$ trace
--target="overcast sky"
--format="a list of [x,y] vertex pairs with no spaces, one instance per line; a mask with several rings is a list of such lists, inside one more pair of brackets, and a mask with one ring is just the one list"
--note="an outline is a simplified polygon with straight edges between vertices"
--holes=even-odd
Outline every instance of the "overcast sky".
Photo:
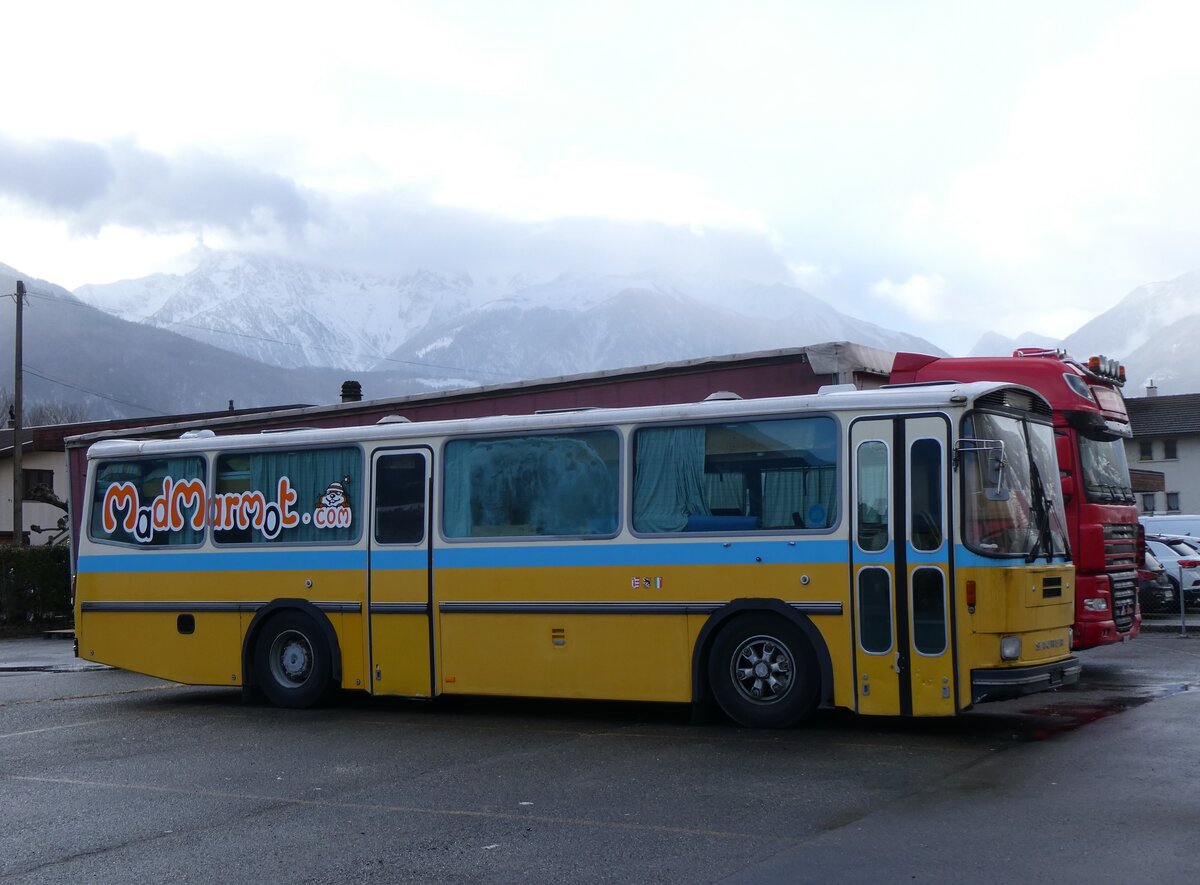
[[1199,269],[1200,197],[1200,3],[1089,0],[1061,2],[634,2],[116,3],[6,5],[0,137],[0,262],[67,287],[190,269],[194,246],[275,251],[331,266],[396,274],[423,267],[483,273],[670,270],[793,282],[856,316],[922,335],[953,353],[965,352],[983,330],[1064,336],[1139,285]]

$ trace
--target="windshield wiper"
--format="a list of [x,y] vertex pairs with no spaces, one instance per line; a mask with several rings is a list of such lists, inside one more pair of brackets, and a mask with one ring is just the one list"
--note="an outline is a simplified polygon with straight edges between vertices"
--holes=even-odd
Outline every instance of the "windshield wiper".
[[[1039,550],[1043,548],[1047,563],[1053,562],[1054,549],[1050,515],[1053,509],[1053,500],[1047,493],[1036,460],[1031,458],[1030,462],[1036,535],[1034,543],[1026,558],[1026,563],[1032,563],[1038,558]],[[1063,540],[1065,557],[1070,558],[1069,543],[1064,535]]]

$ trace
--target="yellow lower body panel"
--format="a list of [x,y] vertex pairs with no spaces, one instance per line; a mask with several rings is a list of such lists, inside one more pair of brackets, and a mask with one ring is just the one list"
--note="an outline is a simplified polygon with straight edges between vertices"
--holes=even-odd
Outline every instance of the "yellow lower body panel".
[[687,615],[566,615],[450,614],[441,616],[441,691],[445,693],[682,702],[691,700],[691,646]]
[[77,622],[80,658],[86,659],[181,683],[200,685],[242,685],[241,646],[244,616],[236,612],[199,613],[194,615],[195,629],[191,634],[180,634],[178,626],[178,612],[85,612]]

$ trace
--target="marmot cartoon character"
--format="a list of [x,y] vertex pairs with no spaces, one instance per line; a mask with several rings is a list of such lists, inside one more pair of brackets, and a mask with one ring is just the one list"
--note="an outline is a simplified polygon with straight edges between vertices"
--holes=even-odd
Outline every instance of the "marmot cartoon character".
[[329,508],[350,508],[350,503],[348,495],[341,482],[331,482],[326,490],[321,496],[318,502],[318,507]]

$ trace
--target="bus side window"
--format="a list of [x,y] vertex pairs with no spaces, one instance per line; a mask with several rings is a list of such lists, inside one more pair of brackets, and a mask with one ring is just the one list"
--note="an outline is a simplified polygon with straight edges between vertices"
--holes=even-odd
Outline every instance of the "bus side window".
[[637,430],[634,441],[635,478],[633,494],[633,528],[647,533],[771,531],[830,528],[837,520],[837,432],[834,420],[823,416],[736,422],[678,427],[648,427]]
[[585,430],[565,433],[449,440],[445,448],[442,522],[445,535],[450,538],[549,537],[607,537],[618,531],[620,434],[612,430]]
[[[204,541],[203,486],[205,475],[205,462],[200,456],[180,457],[101,462],[96,469],[88,531],[92,540],[146,547],[198,545]],[[173,514],[177,520],[167,525],[151,517],[154,513]],[[162,498],[170,493],[169,503]]]
[[942,472],[942,447],[938,440],[931,438],[923,438],[914,441],[910,449],[910,540],[916,550],[930,552],[940,550],[943,541]]
[[353,543],[359,536],[360,511],[365,499],[361,486],[362,458],[360,449],[352,446],[320,449],[280,449],[222,454],[216,459],[215,488],[209,504],[214,543],[221,544]]
[[426,520],[425,502],[426,486],[425,458],[422,454],[407,453],[380,457],[376,463],[375,492],[375,540],[380,543],[418,543],[424,539]]
[[888,543],[890,526],[888,444],[878,440],[870,440],[859,444],[857,462],[857,508],[858,514],[857,537],[859,547],[865,551],[872,552],[884,551]]

